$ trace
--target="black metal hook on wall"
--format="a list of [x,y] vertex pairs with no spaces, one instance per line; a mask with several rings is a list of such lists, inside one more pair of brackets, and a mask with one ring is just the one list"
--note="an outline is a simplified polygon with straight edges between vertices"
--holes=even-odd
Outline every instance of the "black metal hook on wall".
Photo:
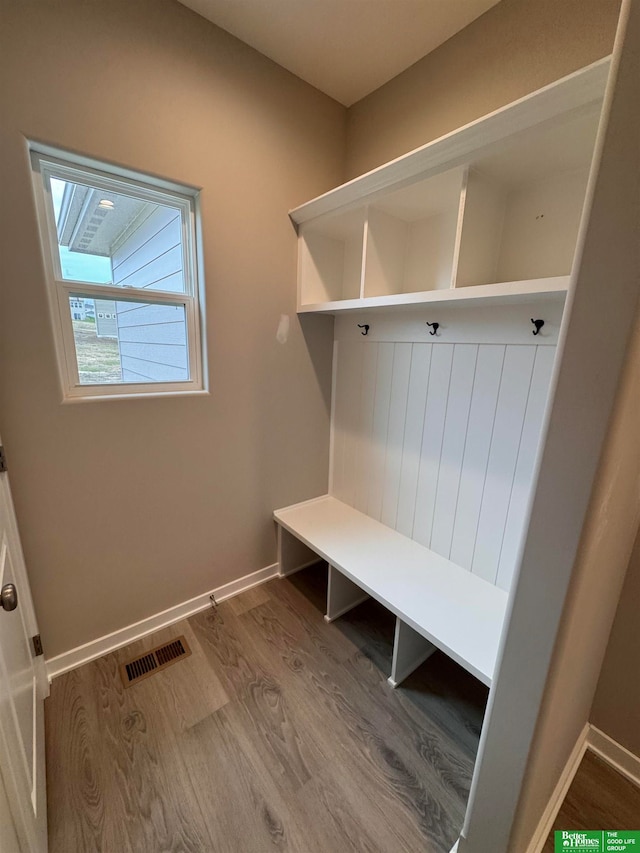
[[531,333],[535,336],[537,336],[544,325],[545,321],[541,319],[535,319],[531,318],[531,322],[535,325],[535,330]]
[[364,336],[368,335],[369,329],[370,328],[369,324],[357,324],[358,328],[365,330],[360,333]]
[[426,325],[432,328],[432,330],[429,334],[433,336],[435,336],[437,333],[440,324],[437,322],[432,323],[426,322]]

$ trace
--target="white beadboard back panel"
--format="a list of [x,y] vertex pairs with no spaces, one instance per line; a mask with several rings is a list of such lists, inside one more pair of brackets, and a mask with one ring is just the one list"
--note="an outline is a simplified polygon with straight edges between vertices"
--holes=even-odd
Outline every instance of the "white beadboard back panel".
[[[434,337],[425,322],[437,320],[434,312],[340,317],[336,323],[332,495],[505,590],[510,588],[525,515],[552,368],[562,305],[551,302],[534,306],[507,306],[469,311],[438,312],[442,325]],[[531,317],[546,320],[540,335],[534,337]],[[371,326],[365,337],[357,323]]]

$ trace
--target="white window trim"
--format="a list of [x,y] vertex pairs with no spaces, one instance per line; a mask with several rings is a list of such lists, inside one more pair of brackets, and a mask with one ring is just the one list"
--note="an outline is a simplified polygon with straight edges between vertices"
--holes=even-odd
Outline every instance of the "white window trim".
[[[186,395],[191,396],[208,394],[204,327],[205,301],[200,229],[198,219],[199,210],[197,189],[154,178],[147,178],[126,169],[120,169],[34,142],[28,142],[50,313],[63,403]],[[132,194],[150,201],[168,204],[181,210],[185,289],[185,294],[130,287],[123,287],[63,279],[61,270],[56,226],[49,186],[48,169],[49,164],[57,176],[67,174],[70,180],[78,180],[78,171],[91,176],[92,185],[109,190]],[[80,385],[69,300],[72,296],[184,306],[187,335],[190,379],[178,382],[119,383],[92,385]]]

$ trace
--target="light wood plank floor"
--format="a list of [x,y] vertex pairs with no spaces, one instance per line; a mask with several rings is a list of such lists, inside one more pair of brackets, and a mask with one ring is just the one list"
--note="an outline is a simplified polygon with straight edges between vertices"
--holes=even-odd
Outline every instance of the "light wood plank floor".
[[[189,851],[197,853],[263,853],[274,850],[296,853],[427,853],[450,850],[462,823],[487,695],[486,688],[444,656],[437,653],[395,692],[385,682],[390,669],[393,617],[373,601],[365,603],[331,626],[322,621],[327,570],[318,566],[287,579],[273,581],[54,680],[46,708],[50,853],[151,853]],[[117,664],[182,633],[192,647],[192,656],[125,690],[121,684]]]
[[543,853],[554,853],[554,831],[559,830],[640,830],[640,789],[588,749],[584,756],[554,823],[554,827],[543,849]]

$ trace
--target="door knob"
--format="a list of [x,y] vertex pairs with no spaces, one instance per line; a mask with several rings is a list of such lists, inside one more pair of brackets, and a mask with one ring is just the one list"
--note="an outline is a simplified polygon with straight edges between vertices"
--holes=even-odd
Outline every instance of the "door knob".
[[11,583],[3,585],[0,594],[0,602],[4,610],[9,611],[15,610],[18,604],[18,600],[17,591],[15,585]]

